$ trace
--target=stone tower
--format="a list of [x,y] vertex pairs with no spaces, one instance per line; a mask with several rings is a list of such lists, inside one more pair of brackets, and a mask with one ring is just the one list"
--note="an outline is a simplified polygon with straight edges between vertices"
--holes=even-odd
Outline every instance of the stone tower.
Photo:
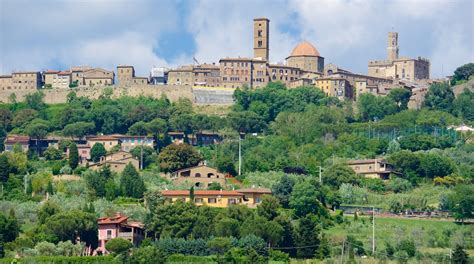
[[254,58],[262,58],[262,60],[268,61],[269,59],[269,26],[270,20],[266,18],[255,18],[254,21]]
[[399,52],[398,41],[398,33],[396,32],[389,32],[388,35],[388,45],[387,49],[388,53],[388,60],[392,61],[398,59]]

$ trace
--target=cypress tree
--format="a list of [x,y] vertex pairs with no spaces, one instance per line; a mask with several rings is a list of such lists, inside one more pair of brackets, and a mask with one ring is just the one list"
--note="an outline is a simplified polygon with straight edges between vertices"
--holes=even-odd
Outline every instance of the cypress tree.
[[125,168],[123,172],[122,171],[122,176],[120,180],[120,186],[122,191],[122,195],[135,198],[142,198],[145,191],[145,186],[143,181],[139,174],[135,168],[130,162]]
[[462,245],[458,244],[458,246],[457,244],[453,253],[451,263],[456,264],[467,264],[468,262],[468,255],[464,250]]
[[8,158],[4,155],[0,155],[0,181],[3,183],[7,182],[8,180],[10,169],[8,161]]
[[69,165],[73,170],[76,169],[79,163],[79,155],[78,151],[77,146],[75,143],[71,143],[69,149]]
[[47,193],[48,191],[49,195],[53,195],[54,193],[54,191],[53,186],[51,181],[49,181],[47,187]]

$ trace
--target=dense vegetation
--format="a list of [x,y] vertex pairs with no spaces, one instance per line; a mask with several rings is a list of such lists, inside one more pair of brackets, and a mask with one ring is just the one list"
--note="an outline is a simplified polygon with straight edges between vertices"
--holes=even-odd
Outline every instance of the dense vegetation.
[[[465,252],[474,250],[472,226],[467,225],[474,211],[474,147],[471,135],[464,135],[447,129],[448,125],[474,124],[474,95],[469,89],[455,97],[449,84],[434,84],[430,87],[423,107],[418,110],[408,109],[409,91],[401,88],[392,90],[386,98],[363,93],[355,103],[327,97],[319,90],[309,86],[288,90],[281,83],[272,83],[259,90],[242,89],[235,92],[235,104],[226,115],[201,114],[187,99],[171,103],[167,98],[125,97],[112,99],[107,91],[95,101],[69,93],[67,104],[49,105],[43,103],[41,92],[30,95],[21,104],[12,97],[10,103],[0,105],[0,141],[8,134],[24,134],[39,140],[49,135],[61,135],[71,139],[97,133],[126,133],[153,137],[157,143],[155,148],[133,149],[131,154],[138,157],[143,153],[144,170],[139,172],[131,164],[120,174],[112,172],[108,166],[95,172],[79,164],[77,146],[70,140],[60,141],[58,149],[50,147],[43,152],[34,147],[26,154],[18,148],[0,155],[0,179],[2,186],[0,206],[0,256],[12,257],[16,255],[39,263],[46,256],[59,263],[68,255],[71,261],[133,263],[189,262],[222,263],[260,263],[270,261],[288,262],[290,258],[312,258],[333,261],[341,256],[349,260],[368,255],[382,261],[388,260],[429,259],[442,262],[450,248],[454,250],[456,259],[466,259]],[[208,164],[233,175],[237,175],[239,139],[242,144],[242,174],[237,177],[244,186],[259,186],[273,189],[273,196],[265,197],[256,210],[241,206],[218,209],[181,202],[171,203],[160,195],[160,190],[184,188],[168,181],[162,175],[206,160]],[[97,216],[113,215],[118,211],[146,224],[147,238],[138,249],[120,238],[106,245],[115,258],[95,258],[80,257],[85,248],[97,246]],[[429,213],[435,211],[449,212],[459,225],[446,221],[431,221],[434,228],[426,226],[419,220],[394,221],[390,218],[375,219],[392,227],[384,230],[386,236],[378,241],[375,255],[371,250],[370,229],[373,218],[359,215],[347,216],[338,209],[342,206],[357,208],[374,207],[383,212],[397,214],[412,211]],[[397,168],[390,181],[362,178],[346,165],[346,160],[384,157]],[[183,131],[188,139],[202,130],[218,131],[224,140],[218,145],[192,147],[187,144],[170,144],[169,131]],[[96,144],[90,153],[95,162],[108,151],[100,144]],[[74,174],[80,178],[65,181],[57,176]],[[462,77],[466,69],[460,69],[458,75]],[[69,147],[69,158],[64,152]]]

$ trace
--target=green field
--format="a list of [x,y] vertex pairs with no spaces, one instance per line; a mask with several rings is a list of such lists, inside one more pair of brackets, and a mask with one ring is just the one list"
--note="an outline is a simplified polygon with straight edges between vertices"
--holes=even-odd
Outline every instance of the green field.
[[[474,224],[460,224],[448,221],[425,219],[376,218],[375,219],[375,230],[376,252],[384,252],[385,248],[385,243],[389,243],[393,246],[397,246],[398,242],[404,239],[412,239],[415,243],[419,252],[424,255],[431,254],[449,254],[449,250],[456,244],[463,241],[471,246],[474,241]],[[325,231],[334,246],[340,246],[348,235],[352,235],[364,244],[366,251],[371,251],[372,247],[372,224],[369,217],[361,217],[356,221],[351,217],[346,217],[344,223],[333,227]],[[467,252],[472,256],[474,255],[474,249]]]

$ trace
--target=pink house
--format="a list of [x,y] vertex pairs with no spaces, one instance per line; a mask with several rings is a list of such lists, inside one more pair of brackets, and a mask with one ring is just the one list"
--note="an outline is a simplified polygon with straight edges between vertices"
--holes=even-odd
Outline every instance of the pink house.
[[117,213],[116,216],[99,218],[98,221],[98,238],[99,242],[96,251],[97,254],[109,254],[105,248],[106,243],[110,240],[118,237],[126,239],[136,246],[138,246],[144,237],[144,225],[139,222],[128,222],[128,217]]
[[[90,156],[91,148],[88,144],[77,144],[78,152],[79,156],[79,160],[81,164],[82,164],[91,159],[91,154]],[[69,147],[66,152],[66,156],[69,157]]]

